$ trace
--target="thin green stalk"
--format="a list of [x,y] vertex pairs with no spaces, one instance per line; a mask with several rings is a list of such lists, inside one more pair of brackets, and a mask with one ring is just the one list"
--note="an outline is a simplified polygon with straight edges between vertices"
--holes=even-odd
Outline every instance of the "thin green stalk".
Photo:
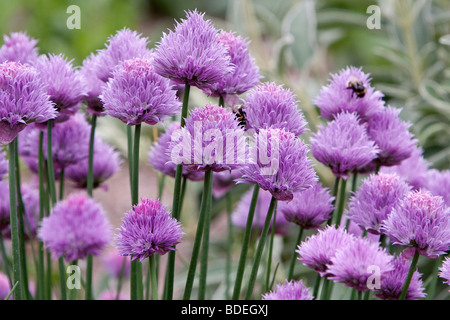
[[[87,192],[90,197],[94,196],[93,195],[94,180],[93,175],[94,151],[95,139],[95,135],[97,120],[97,116],[93,114],[91,124],[90,140],[89,143],[88,164],[87,187]],[[93,259],[93,255],[89,254],[86,259],[86,274],[85,297],[86,300],[93,300],[92,291],[92,281]]]
[[327,223],[329,225],[331,225],[336,211],[336,203],[340,180],[340,178],[338,177],[336,177],[332,195],[334,198],[333,202],[332,203],[335,208],[330,216],[330,217]]
[[275,230],[276,217],[277,211],[276,207],[275,207],[272,220],[273,220],[272,224],[270,240],[269,241],[269,250],[268,257],[267,270],[266,279],[265,290],[269,292],[270,280],[270,276],[272,260],[273,247]]
[[323,280],[321,292],[320,296],[320,300],[327,300],[328,298],[328,294],[329,290],[328,289],[331,283],[331,280],[324,278]]
[[64,196],[64,184],[65,176],[65,172],[64,168],[61,169],[60,178],[60,182],[59,187],[60,185],[59,194],[59,199],[60,201],[63,200]]
[[412,279],[412,277],[416,269],[418,261],[420,255],[418,251],[416,250],[406,279],[401,293],[399,297],[399,300],[405,300],[408,289]]
[[219,106],[223,107],[225,106],[224,99],[222,95],[219,96],[219,100],[218,102]]
[[[9,299],[14,292],[17,288],[18,286],[19,288],[19,282],[17,281],[14,285],[11,290],[5,298],[4,300],[7,301],[5,300],[9,300]],[[16,301],[18,299],[16,295],[16,299],[15,297]]]
[[225,297],[228,301],[230,298],[230,284],[231,262],[231,249],[233,240],[232,237],[232,222],[231,218],[232,214],[232,202],[231,193],[227,191],[226,195],[227,213],[227,241],[226,260],[225,284],[226,283]]
[[27,258],[25,244],[25,226],[26,222],[29,230],[29,224],[26,216],[25,215],[24,203],[23,202],[21,190],[21,179],[19,162],[18,147],[18,136],[15,140],[16,147],[15,148],[15,163],[16,171],[15,169],[16,179],[16,187],[18,206],[18,211],[17,211],[19,227],[20,249],[20,261],[22,277],[22,282],[18,284],[21,285],[22,290],[22,294],[25,299],[30,299],[31,295],[28,288],[28,277]]
[[47,131],[47,163],[48,171],[47,169],[48,179],[48,184],[51,201],[53,206],[56,204],[57,200],[55,182],[55,176],[53,163],[52,144],[52,134],[53,120],[49,120],[48,122]]
[[250,239],[252,232],[252,227],[254,216],[256,206],[260,187],[256,184],[255,184],[250,205],[245,229],[243,239],[241,252],[238,266],[235,284],[232,299],[238,301],[240,293],[244,274],[246,259],[250,241]]
[[95,134],[97,120],[97,116],[93,114],[91,124],[90,140],[89,144],[88,165],[87,186],[87,191],[89,196],[92,197],[93,195],[93,188],[94,184],[93,171],[94,156]]
[[[209,214],[211,201],[212,175],[212,171],[206,171],[205,174],[202,199],[201,201],[200,214],[198,220],[196,233],[189,267],[183,299],[185,300],[189,300],[191,295],[192,290],[194,281],[196,268],[203,236],[205,224],[209,222]],[[200,282],[204,282],[202,283],[205,284],[206,276],[205,269],[201,270]],[[204,256],[202,254],[202,268],[205,268],[205,263],[203,260]],[[199,289],[199,292],[205,288]],[[201,297],[200,292],[198,297]],[[205,253],[205,247],[203,251]]]
[[[182,165],[178,164],[176,169],[176,173],[175,177],[173,197],[172,210],[172,216],[178,220],[181,212],[181,195]],[[172,300],[173,296],[174,275],[175,263],[175,250],[170,252],[168,256],[167,279],[165,290],[165,298],[168,300]],[[188,113],[188,104],[190,92],[190,85],[186,80],[185,86],[185,90],[183,96],[183,100],[181,113],[180,126],[183,127],[185,126],[185,119]]]
[[313,292],[313,296],[316,300],[318,297],[319,289],[321,285],[322,279],[322,278],[319,273],[318,273],[316,277],[316,279]]
[[16,168],[16,163],[15,158],[16,154],[15,149],[17,146],[15,138],[9,145],[9,185],[10,207],[10,227],[11,231],[12,251],[12,259],[13,275],[14,283],[19,282],[19,287],[16,289],[17,293],[15,296],[16,300],[22,300],[26,292],[23,292],[21,281],[23,281],[22,276],[20,258],[20,246],[19,229],[17,211],[16,184],[16,176],[15,172]]
[[[132,163],[132,176],[131,180],[132,182],[132,186],[131,191],[132,197],[131,201],[133,206],[138,204],[139,198],[139,150],[141,130],[141,124],[135,126],[135,131],[133,144]],[[142,264],[138,260],[134,260],[131,262],[130,295],[132,300],[143,300],[143,292],[142,269]]]
[[436,292],[436,287],[439,280],[438,274],[439,270],[439,268],[442,264],[442,255],[434,260],[433,268],[430,275],[429,276],[430,282],[427,289],[427,295],[426,299],[431,301],[434,297]]
[[340,188],[340,192],[338,205],[338,209],[335,222],[338,227],[341,223],[343,211],[345,202],[346,188],[346,179],[341,179]]
[[7,275],[10,285],[11,288],[13,283],[10,269],[10,261],[5,249],[3,235],[0,231],[0,248],[2,255],[2,259],[4,264],[5,274]]
[[120,295],[122,284],[123,279],[125,271],[127,261],[127,257],[124,257],[123,260],[120,273],[119,276],[118,282],[117,283],[117,287],[116,300],[118,300]]
[[[39,224],[43,220],[45,212],[45,198],[47,195],[45,191],[44,182],[45,181],[43,144],[44,134],[41,130],[39,137],[38,163],[39,190]],[[43,242],[38,238],[38,257],[37,280],[37,295],[38,299],[44,299],[45,295],[45,276],[44,253],[44,249]]]
[[206,293],[207,272],[208,266],[209,244],[210,227],[211,215],[212,197],[213,175],[213,170],[209,170],[205,172],[205,180],[203,193],[202,197],[204,198],[205,206],[205,220],[202,238],[202,248],[200,264],[199,286],[198,297],[199,300],[204,300]]
[[300,243],[302,238],[304,228],[300,226],[299,231],[295,244],[293,255],[292,255],[289,269],[288,276],[288,280],[290,280],[293,278],[295,263],[297,259],[296,260],[296,255],[295,251]]
[[258,271],[261,259],[265,244],[268,232],[269,227],[272,219],[273,214],[277,201],[272,195],[272,197],[267,214],[264,225],[259,241],[257,248],[254,262],[250,276],[249,281],[248,287],[247,289],[246,300],[250,300],[252,295],[254,286],[256,281]]
[[132,193],[133,183],[132,178],[133,180],[133,171],[132,173],[133,167],[133,139],[132,130],[131,126],[128,125],[126,126],[127,130],[127,151],[128,159],[129,175],[129,179],[131,196],[132,198]]
[[158,295],[157,276],[157,270],[156,265],[157,267],[156,257],[155,255],[151,255],[149,259],[150,273],[151,279],[152,299],[153,300],[158,300]]
[[[48,179],[48,183],[50,194],[51,201],[52,205],[52,209],[54,207],[57,201],[56,189],[55,182],[55,178],[53,162],[52,143],[52,136],[53,120],[49,120],[47,128],[47,153]],[[64,262],[63,257],[59,257],[59,270],[61,298],[63,300],[67,300],[66,290],[65,275]]]

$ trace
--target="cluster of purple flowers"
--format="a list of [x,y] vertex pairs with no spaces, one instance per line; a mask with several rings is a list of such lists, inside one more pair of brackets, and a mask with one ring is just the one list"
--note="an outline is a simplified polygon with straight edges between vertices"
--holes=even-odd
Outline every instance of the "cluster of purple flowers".
[[[263,300],[310,300],[331,297],[332,283],[340,283],[359,293],[368,292],[381,299],[419,299],[426,296],[421,274],[417,269],[418,255],[435,259],[447,254],[450,248],[450,171],[432,169],[410,130],[411,125],[400,118],[400,110],[385,104],[383,93],[371,86],[370,75],[355,67],[348,67],[331,76],[330,83],[322,88],[314,101],[326,122],[310,135],[310,147],[301,136],[310,131],[294,92],[283,85],[268,81],[261,83],[259,69],[249,51],[249,41],[234,33],[218,30],[196,10],[190,11],[150,50],[148,38],[125,27],[107,39],[105,47],[89,55],[78,68],[62,54],[39,55],[36,41],[22,32],[4,36],[4,44],[0,49],[0,145],[17,143],[19,155],[33,175],[33,182],[21,185],[17,207],[22,205],[26,240],[36,238],[54,258],[72,262],[96,256],[112,246],[102,257],[104,270],[117,281],[130,275],[130,282],[138,280],[136,264],[154,256],[174,253],[184,234],[179,212],[171,212],[160,200],[143,197],[124,214],[119,228],[113,230],[107,214],[89,189],[101,186],[121,168],[121,153],[94,132],[96,116],[111,116],[130,126],[163,124],[165,130],[152,144],[148,154],[148,163],[164,176],[205,182],[204,196],[210,173],[212,193],[217,199],[232,191],[237,184],[253,185],[255,189],[244,192],[230,216],[230,222],[239,229],[250,228],[259,230],[261,254],[265,239],[261,231],[268,227],[268,234],[287,237],[293,224],[312,233],[305,239],[300,238],[291,257],[317,273],[323,282],[320,295],[315,296],[303,280],[291,278],[260,295]],[[349,176],[367,175],[351,194],[345,214],[347,226],[331,223],[338,205],[344,208],[346,185],[340,198],[323,185],[315,170],[311,156],[328,168],[337,179],[347,180]],[[5,152],[0,151],[0,231],[3,236],[12,238],[11,209],[16,207],[8,195],[16,193],[6,181],[9,163]],[[218,99],[220,103],[209,102],[186,113],[187,101],[181,102],[180,93],[191,87],[195,87],[212,99]],[[52,185],[52,177],[60,182],[60,199],[46,206]],[[439,269],[439,276],[450,284],[449,259],[445,259]],[[6,297],[10,289],[10,281],[0,274],[0,298]],[[98,299],[126,299],[120,291],[106,290]],[[69,179],[78,190],[64,198],[64,178]],[[204,197],[200,207],[211,210],[211,200]],[[130,169],[131,184],[136,183],[137,167]],[[268,219],[275,209],[276,217],[269,227]],[[349,223],[361,232],[350,232]],[[401,252],[392,253],[396,245]],[[253,270],[257,276],[258,261]],[[252,206],[254,217],[249,221]]]

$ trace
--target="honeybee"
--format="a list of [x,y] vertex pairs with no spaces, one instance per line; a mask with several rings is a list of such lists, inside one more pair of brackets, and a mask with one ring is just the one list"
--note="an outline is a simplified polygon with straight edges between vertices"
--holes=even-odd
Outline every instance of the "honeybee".
[[363,98],[367,90],[365,86],[363,85],[362,81],[357,78],[353,76],[351,76],[347,84],[347,89],[351,89],[352,91],[352,98],[354,93],[355,94],[356,94],[358,98]]
[[247,127],[246,114],[244,110],[244,106],[242,105],[235,105],[233,106],[232,107],[232,111],[235,115],[235,118],[239,121],[239,125],[243,128]]

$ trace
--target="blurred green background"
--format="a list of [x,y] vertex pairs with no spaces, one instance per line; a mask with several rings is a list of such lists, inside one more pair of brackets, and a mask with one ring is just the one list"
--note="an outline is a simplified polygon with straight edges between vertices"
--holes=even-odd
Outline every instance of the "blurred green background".
[[[173,28],[174,21],[185,17],[185,10],[194,9],[204,12],[216,27],[234,31],[250,40],[250,49],[264,77],[263,81],[274,81],[294,90],[309,124],[310,132],[315,132],[322,120],[313,102],[321,87],[327,83],[331,73],[335,73],[349,65],[360,67],[372,76],[372,85],[384,93],[386,102],[403,110],[400,116],[413,124],[411,129],[424,149],[424,154],[434,168],[450,169],[450,1],[446,0],[351,0],[282,0],[278,1],[268,0],[83,0],[72,1],[48,0],[2,0],[0,6],[0,34],[7,34],[17,31],[25,31],[32,37],[39,40],[40,53],[62,53],[79,65],[92,52],[102,48],[109,37],[124,26],[138,31],[151,40],[150,47],[154,46],[166,31]],[[110,117],[105,117],[100,120],[100,133],[126,154],[126,136],[124,126]],[[212,276],[210,281],[222,281],[224,243],[218,242],[213,244],[222,250],[212,251],[216,258],[210,268],[217,268],[217,277]],[[67,7],[74,4],[80,7],[81,13],[81,28],[70,30],[66,24],[68,18]],[[369,29],[365,23],[372,13],[367,13],[367,9],[371,4],[380,7],[381,29]],[[334,179],[329,169],[315,163],[318,172],[325,186],[331,187]],[[148,125],[144,130],[142,156],[144,161],[153,136]],[[198,91],[192,90],[192,105],[200,104],[205,97]],[[185,210],[194,212],[197,204],[193,201],[186,204]],[[198,197],[199,186],[194,185],[187,191]],[[214,207],[216,212],[224,209],[224,203],[218,200]],[[112,203],[120,215],[127,209]],[[189,233],[194,225],[192,221],[184,226]],[[212,298],[221,297],[222,292],[218,288]],[[243,194],[240,188],[235,194],[235,201]],[[275,250],[282,258],[283,249]],[[274,245],[281,247],[281,240]],[[168,191],[172,191],[169,180]],[[444,297],[448,293],[442,289]],[[286,248],[292,248],[288,242]]]

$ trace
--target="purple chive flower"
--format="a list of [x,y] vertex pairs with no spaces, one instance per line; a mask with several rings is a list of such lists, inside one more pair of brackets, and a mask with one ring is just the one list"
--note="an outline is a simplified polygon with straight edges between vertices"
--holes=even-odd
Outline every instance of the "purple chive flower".
[[86,109],[90,114],[98,116],[103,116],[106,114],[103,105],[103,103],[99,97],[101,95],[102,89],[106,84],[106,82],[102,81],[99,77],[100,70],[102,70],[102,66],[100,65],[100,61],[99,55],[92,53],[84,59],[81,67],[79,72],[80,76],[84,79],[86,90],[86,94],[83,98],[83,101],[86,105]]
[[343,283],[347,286],[360,291],[366,291],[370,289],[368,286],[368,280],[374,273],[373,267],[375,266],[379,271],[382,278],[386,272],[393,270],[392,256],[387,253],[385,249],[380,247],[378,243],[370,241],[364,238],[355,238],[353,241],[343,248],[337,250],[328,268],[329,278],[334,281]]
[[376,158],[378,153],[378,149],[372,140],[368,136],[366,130],[366,124],[361,124],[358,116],[354,113],[344,113],[337,114],[336,118],[325,126],[320,127],[318,132],[314,134],[311,140],[311,150],[314,157],[320,162],[331,169],[334,175],[346,179],[351,173],[364,167]]
[[[253,229],[260,230],[263,228],[270,204],[272,196],[270,192],[264,190],[260,190],[258,196],[252,226]],[[232,224],[239,228],[245,229],[248,217],[249,209],[253,193],[253,191],[249,189],[242,197],[238,203],[231,217]],[[281,234],[286,234],[289,223],[282,215],[277,212],[275,223],[275,232]]]
[[65,121],[81,107],[80,102],[85,95],[86,89],[84,79],[73,65],[73,60],[69,60],[61,54],[58,55],[50,54],[48,55],[41,55],[35,65],[41,78],[46,85],[46,90],[59,113],[56,121]]
[[23,64],[29,64],[33,65],[38,58],[38,49],[36,45],[38,41],[29,37],[25,32],[14,32],[9,35],[4,35],[4,45],[0,49],[0,63],[7,61],[13,62],[13,61],[22,63]]
[[[402,256],[398,256],[393,259],[393,270],[386,272],[381,280],[380,288],[375,288],[375,297],[386,300],[398,300],[404,285],[411,263],[409,260],[405,260]],[[414,271],[405,299],[408,300],[417,300],[426,296],[421,278],[422,274],[417,271]]]
[[[209,103],[203,107],[193,109],[184,127],[177,131],[170,144],[168,152],[172,163],[184,165],[188,171],[193,171],[197,172],[211,170],[217,172],[235,169],[241,164],[245,163],[245,146],[244,131],[240,126],[235,116],[230,110]],[[234,137],[237,137],[237,143],[235,143]]]
[[278,206],[278,212],[282,214],[287,221],[294,223],[305,229],[316,229],[320,228],[321,224],[328,220],[330,218],[330,214],[334,208],[333,202],[334,198],[330,194],[328,188],[323,188],[319,181],[310,188],[295,194],[293,200],[289,202],[281,202]]
[[355,237],[350,234],[342,227],[337,228],[333,225],[331,225],[310,236],[302,242],[301,242],[296,251],[299,255],[298,260],[302,262],[306,266],[318,272],[322,277],[326,277],[330,275],[328,270],[332,263],[332,259],[338,250],[347,246],[355,240]]
[[424,190],[412,191],[401,200],[384,222],[381,228],[384,233],[389,236],[393,244],[409,247],[403,251],[403,255],[408,258],[414,255],[415,251],[429,258],[436,258],[440,255],[444,254],[450,247],[450,207],[445,206],[444,202],[442,197],[432,195],[431,192]]
[[168,34],[164,34],[161,40],[156,46],[154,53],[154,61],[155,71],[161,75],[174,81],[183,84],[188,83],[193,86],[202,87],[219,82],[232,72],[234,67],[230,62],[230,57],[227,53],[226,47],[218,41],[218,31],[215,29],[210,20],[204,20],[204,13],[200,13],[195,10],[186,12],[187,17],[176,23],[174,31],[170,30]]
[[414,148],[410,157],[404,160],[399,164],[394,166],[388,167],[381,167],[380,172],[387,173],[395,173],[399,175],[403,179],[411,185],[414,190],[418,190],[422,188],[426,188],[427,184],[429,168],[431,164],[423,157],[423,149],[417,146]]
[[391,166],[399,164],[404,160],[410,157],[416,145],[417,140],[413,138],[413,134],[409,132],[410,123],[405,122],[399,118],[399,114],[401,110],[389,106],[380,109],[372,115],[368,121],[367,131],[371,140],[373,140],[379,149],[378,158],[377,156],[376,162],[383,166]]
[[97,66],[95,69],[97,76],[101,81],[106,82],[113,76],[113,72],[117,65],[126,60],[138,58],[148,59],[151,55],[151,50],[147,48],[149,43],[149,39],[134,31],[127,28],[123,28],[115,33],[115,34],[109,37],[104,49],[99,50],[97,53],[98,57]]
[[[111,146],[99,138],[97,138],[94,144],[93,173],[93,187],[96,188],[100,186],[120,169],[121,163],[120,154]],[[75,183],[76,187],[81,188],[86,188],[87,186],[88,167],[89,161],[87,156],[76,163],[68,166],[65,171],[65,176]]]
[[232,187],[236,185],[236,181],[235,180],[241,176],[241,175],[238,169],[228,171],[222,171],[215,174],[214,173],[213,180],[213,186],[212,193],[213,195],[216,199],[221,197],[225,195]]
[[49,97],[46,92],[44,84],[39,77],[38,73],[35,68],[28,65],[24,65],[19,62],[4,62],[0,66],[0,145],[7,144],[14,140],[18,133],[24,129],[26,125],[32,122],[43,123],[56,117],[56,111],[49,99]]
[[149,60],[141,58],[134,58],[136,59],[126,60],[117,68],[113,71],[113,75],[104,88],[100,97],[104,105],[106,112],[111,116],[119,119],[128,125],[138,125],[143,122],[152,125],[175,115],[179,112],[181,105],[168,79],[162,77],[154,72],[154,68]]
[[388,174],[380,173],[376,175],[374,174],[363,180],[361,185],[355,194],[349,201],[349,208],[347,213],[348,217],[363,229],[375,234],[379,234],[381,224],[388,216],[395,205],[405,196],[406,196],[412,188],[396,174]]
[[9,184],[7,180],[4,180],[0,181],[0,232],[2,232],[8,228],[10,224],[10,211],[9,190]]
[[132,210],[128,211],[122,221],[121,227],[117,229],[117,233],[115,238],[120,255],[131,256],[132,260],[138,259],[142,261],[156,253],[160,255],[163,255],[170,251],[175,250],[174,246],[182,241],[179,241],[183,235],[181,225],[176,219],[172,218],[166,208],[157,200],[151,200],[143,198],[141,203],[134,206]]
[[[89,145],[88,143],[90,135],[90,126],[83,113],[77,113],[66,121],[61,123],[56,123],[52,131],[52,154],[55,167],[62,169],[86,159],[88,156],[88,149]],[[47,138],[44,132],[44,150],[47,150]],[[38,148],[38,142],[34,147]]]
[[309,288],[305,286],[301,280],[297,281],[291,280],[292,281],[287,281],[283,284],[278,284],[275,290],[269,292],[262,295],[262,300],[312,300],[315,298],[311,294]]
[[[450,259],[448,256],[443,262],[441,267],[439,269],[439,276],[445,280],[444,283],[448,284],[450,287]],[[450,289],[449,290],[450,292]]]
[[[169,149],[172,135],[176,130],[180,129],[180,122],[173,122],[167,126],[167,130],[159,137],[157,141],[153,143],[148,153],[148,157],[150,165],[163,174],[174,178],[176,173],[176,164],[172,162],[168,153],[167,152]],[[182,173],[187,179],[194,181],[202,181],[204,178],[204,173],[202,172],[188,171],[184,166]]]
[[103,254],[102,259],[102,264],[106,272],[111,276],[117,278],[122,277],[120,276],[126,277],[130,274],[131,266],[130,260],[123,256],[119,254],[118,250],[115,248],[109,250]]
[[8,161],[6,158],[6,152],[0,151],[0,181],[4,179],[3,178],[7,176],[8,172]]
[[149,58],[151,55],[151,50],[147,49],[149,40],[136,32],[123,28],[110,37],[104,48],[95,53],[91,53],[83,62],[80,73],[85,80],[87,93],[83,100],[87,107],[87,111],[91,114],[98,116],[103,116],[106,114],[100,97],[103,87],[112,76],[114,69],[123,61],[136,58]]
[[226,99],[230,96],[242,94],[258,84],[260,81],[261,77],[259,73],[259,67],[255,64],[255,60],[250,54],[248,50],[248,41],[240,36],[236,36],[233,32],[229,32],[221,31],[215,40],[222,44],[226,49],[227,53],[230,57],[230,61],[234,66],[234,70],[230,72],[216,83],[211,84],[209,87],[204,89],[207,94],[216,97],[222,96]]
[[85,194],[79,193],[70,194],[67,199],[57,203],[54,208],[52,213],[49,217],[45,217],[38,232],[38,237],[43,241],[45,246],[52,254],[53,258],[64,257],[67,262],[83,259],[89,254],[97,255],[103,250],[110,241],[110,225],[104,212],[100,204]]
[[[370,75],[362,72],[362,68],[358,68],[351,66],[341,70],[336,74],[332,74],[330,82],[327,86],[323,86],[314,102],[321,111],[321,116],[331,121],[339,114],[343,112],[353,113],[357,113],[361,120],[365,121],[380,108],[384,106],[383,95],[380,91],[374,89],[370,83]],[[356,84],[359,80],[366,91],[363,97],[359,97],[353,89],[349,88],[352,83]]]
[[[4,273],[0,273],[0,300],[5,300],[9,293],[10,293],[11,289],[10,283],[8,278]],[[14,299],[13,298],[13,295],[11,295],[9,299],[10,300]]]
[[302,191],[312,186],[317,180],[316,174],[308,157],[308,148],[306,144],[292,133],[282,129],[260,129],[258,133],[254,135],[255,144],[250,146],[248,164],[241,168],[242,177],[236,180],[241,183],[258,184],[261,188],[270,192],[277,200],[284,201],[289,201],[293,199],[294,193]]
[[293,133],[297,136],[303,133],[307,124],[301,111],[298,107],[298,102],[295,96],[291,90],[283,87],[272,82],[267,82],[261,84],[249,91],[244,102],[244,110],[246,115],[247,129],[253,129],[257,131],[263,128],[282,128]]
[[445,204],[450,207],[450,169],[440,171],[436,169],[429,169],[427,176],[426,187],[433,195],[440,196],[444,199]]

